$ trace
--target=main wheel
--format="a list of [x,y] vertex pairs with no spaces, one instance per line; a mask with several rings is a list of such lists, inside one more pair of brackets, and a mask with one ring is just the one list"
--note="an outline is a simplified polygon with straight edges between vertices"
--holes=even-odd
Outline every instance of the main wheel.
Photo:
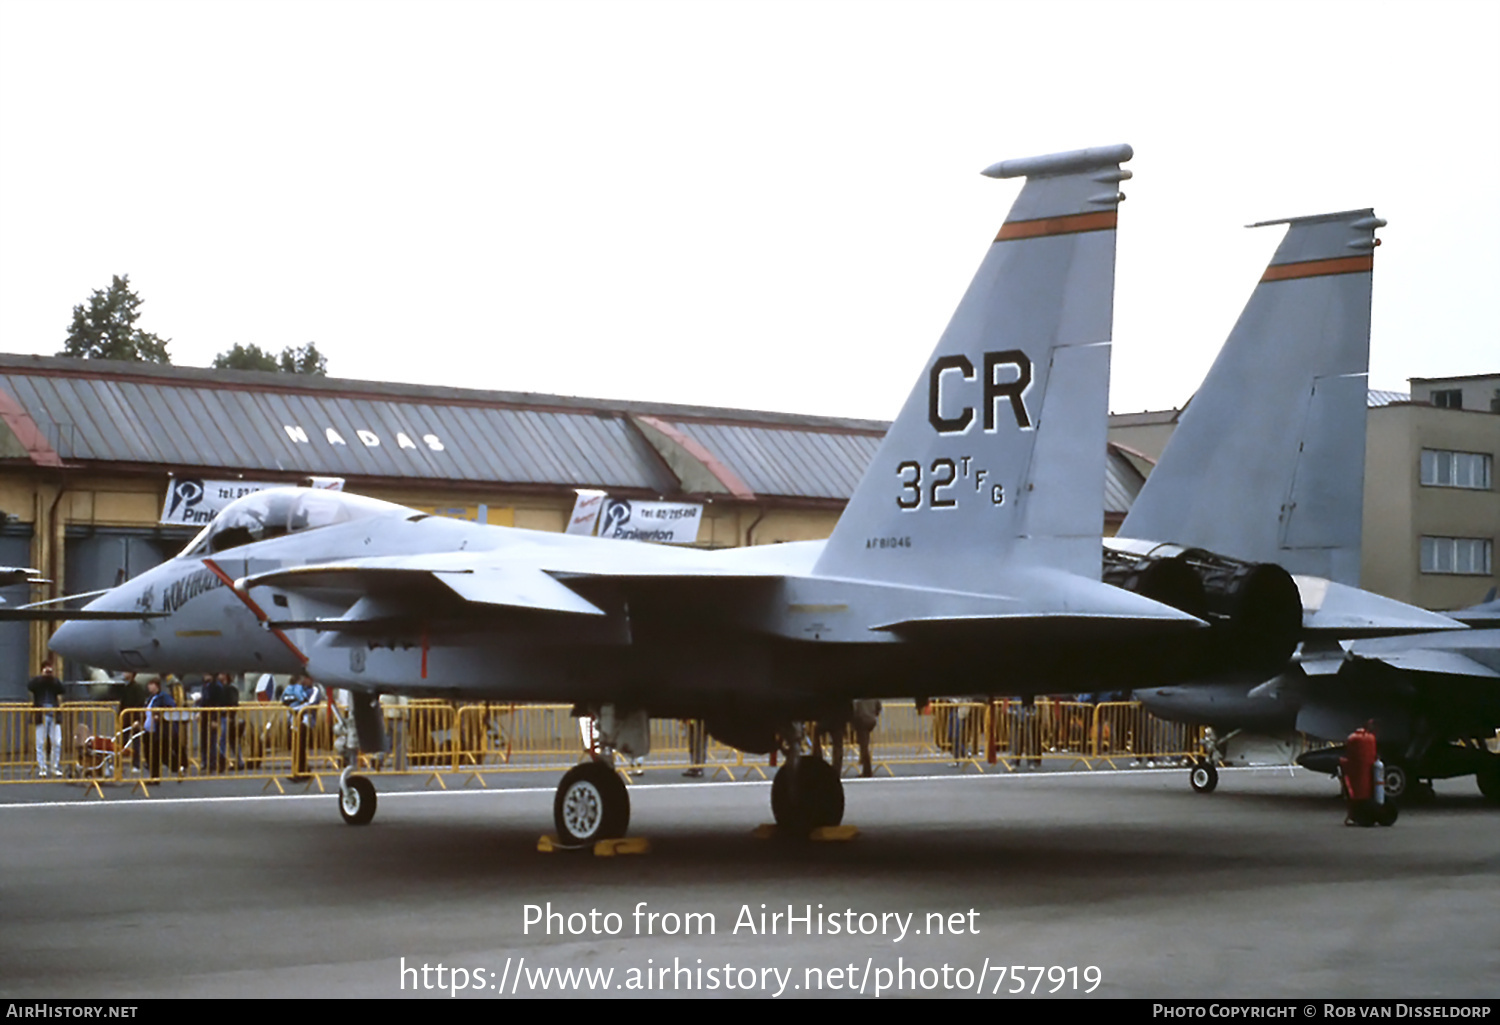
[[1483,767],[1476,774],[1476,782],[1481,793],[1489,802],[1500,803],[1500,759],[1492,758],[1489,764]]
[[844,794],[841,779],[831,765],[819,758],[805,756],[792,763],[784,764],[773,780],[772,795],[772,811],[777,825],[795,835],[804,835],[814,829],[841,824],[844,811]]
[[1387,800],[1399,801],[1406,797],[1410,783],[1408,772],[1405,766],[1401,763],[1395,761],[1386,764],[1385,771],[1384,793]]
[[629,798],[626,786],[608,762],[588,761],[576,766],[564,776],[557,790],[554,805],[554,819],[559,839],[566,845],[582,845],[623,836],[629,824]]
[[1204,760],[1195,764],[1190,771],[1190,784],[1193,790],[1200,793],[1210,793],[1215,790],[1218,780],[1217,768],[1210,761]]
[[339,800],[340,813],[347,824],[354,825],[364,825],[373,820],[377,806],[376,790],[368,778],[357,775],[351,775],[340,789]]

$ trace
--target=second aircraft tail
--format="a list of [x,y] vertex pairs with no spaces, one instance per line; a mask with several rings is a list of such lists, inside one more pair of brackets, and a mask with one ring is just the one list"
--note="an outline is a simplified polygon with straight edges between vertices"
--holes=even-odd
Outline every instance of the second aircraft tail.
[[1289,225],[1288,231],[1203,383],[1180,417],[1180,422],[1119,531],[1121,537],[1201,548],[1238,559],[1278,563],[1290,572],[1322,577],[1355,587],[1359,582],[1368,360],[1375,229],[1384,225],[1369,209],[1262,223]]

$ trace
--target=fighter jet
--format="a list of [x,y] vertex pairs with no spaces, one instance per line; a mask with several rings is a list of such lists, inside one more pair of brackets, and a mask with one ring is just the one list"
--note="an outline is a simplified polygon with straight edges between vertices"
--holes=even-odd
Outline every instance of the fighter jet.
[[[1106,554],[1106,578],[1211,620],[1231,646],[1241,620],[1293,636],[1301,645],[1294,660],[1262,664],[1256,673],[1136,691],[1136,697],[1158,717],[1210,726],[1210,758],[1192,767],[1194,789],[1211,792],[1218,781],[1214,762],[1255,758],[1268,749],[1289,760],[1297,751],[1300,733],[1335,741],[1373,720],[1380,739],[1390,796],[1399,797],[1413,780],[1476,772],[1487,795],[1500,786],[1500,764],[1479,746],[1453,748],[1448,742],[1490,735],[1500,723],[1500,692],[1484,637],[1449,618],[1359,590],[1368,350],[1375,230],[1385,223],[1365,209],[1280,221],[1288,230],[1242,314]],[[1336,768],[1337,751],[1303,763]],[[1397,636],[1437,630],[1421,638]]]
[[[33,584],[43,582],[38,571],[34,568],[0,566],[0,588],[21,584]],[[0,603],[4,603],[5,599],[0,596]]]
[[[797,832],[842,820],[842,782],[819,756],[802,754],[800,722],[837,720],[855,699],[928,693],[1021,695],[1178,677],[1211,651],[1190,641],[1205,626],[1201,618],[1100,582],[1099,558],[1117,208],[1130,147],[1116,146],[1003,162],[984,171],[989,177],[1026,179],[1010,212],[829,540],[710,552],[458,522],[346,493],[290,489],[248,495],[223,510],[182,554],[95,601],[91,608],[165,614],[137,622],[64,623],[51,640],[55,652],[95,666],[152,671],[246,670],[309,673],[327,686],[351,690],[361,748],[381,750],[378,693],[512,701],[567,701],[597,718],[605,745],[628,756],[647,752],[649,717],[700,718],[720,740],[748,752],[786,751],[771,792],[776,822]],[[566,773],[556,793],[554,822],[562,842],[576,844],[623,835],[630,817],[627,790],[607,760],[589,760]],[[370,821],[376,793],[366,778],[345,774],[340,810],[351,824]]]

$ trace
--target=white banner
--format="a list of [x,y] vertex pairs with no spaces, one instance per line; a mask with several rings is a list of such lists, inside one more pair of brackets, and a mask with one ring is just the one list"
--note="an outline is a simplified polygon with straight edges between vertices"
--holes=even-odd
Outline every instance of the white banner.
[[690,544],[697,541],[703,506],[696,504],[644,501],[609,498],[604,501],[597,532],[599,537],[671,544]]
[[599,490],[585,489],[575,489],[577,497],[565,534],[593,536],[607,493]]
[[208,523],[217,513],[234,500],[248,494],[283,485],[267,482],[209,480],[178,477],[169,481],[160,522],[164,524],[198,526]]

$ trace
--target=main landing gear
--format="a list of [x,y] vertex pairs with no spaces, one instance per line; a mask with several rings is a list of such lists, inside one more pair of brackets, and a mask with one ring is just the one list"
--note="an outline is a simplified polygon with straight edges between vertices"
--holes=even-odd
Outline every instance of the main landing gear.
[[566,846],[582,846],[596,841],[623,837],[628,826],[630,814],[629,797],[626,786],[609,762],[602,760],[590,760],[577,765],[564,776],[557,790],[554,802],[554,819],[559,841]]
[[804,837],[815,829],[839,825],[842,821],[845,805],[843,786],[838,773],[815,748],[811,754],[801,754],[803,735],[801,729],[795,727],[784,735],[783,748],[786,760],[773,779],[771,797],[772,813],[778,829],[795,836]]

